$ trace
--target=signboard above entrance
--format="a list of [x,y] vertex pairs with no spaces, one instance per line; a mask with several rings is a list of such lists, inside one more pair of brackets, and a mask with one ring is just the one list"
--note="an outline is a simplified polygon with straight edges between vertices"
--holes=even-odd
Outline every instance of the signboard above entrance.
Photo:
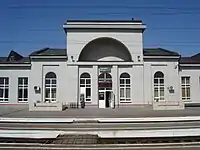
[[111,71],[111,67],[100,67],[99,70],[100,73],[110,73]]

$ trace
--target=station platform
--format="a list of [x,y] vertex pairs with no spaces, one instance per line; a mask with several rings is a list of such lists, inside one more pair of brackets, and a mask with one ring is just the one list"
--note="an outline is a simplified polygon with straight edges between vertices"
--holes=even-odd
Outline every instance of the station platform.
[[5,117],[16,118],[20,117],[25,118],[75,118],[73,117],[80,118],[131,118],[152,117],[177,117],[196,116],[200,116],[200,107],[187,107],[183,110],[151,110],[153,109],[147,107],[141,108],[130,108],[132,107],[126,108],[114,108],[116,109],[108,108],[90,108],[80,109],[82,108],[76,109],[67,109],[63,111],[43,111],[45,112],[39,111],[30,111],[28,110],[28,106],[24,106],[18,105],[16,106],[2,105],[0,107],[0,117]]
[[101,123],[110,122],[148,122],[171,121],[199,121],[200,119],[200,109],[199,107],[195,107],[187,108],[184,110],[154,110],[147,108],[127,108],[105,109],[94,108],[78,109],[67,109],[64,111],[53,112],[49,111],[42,112],[40,111],[29,111],[27,106],[0,106],[0,122],[70,122],[103,122]]

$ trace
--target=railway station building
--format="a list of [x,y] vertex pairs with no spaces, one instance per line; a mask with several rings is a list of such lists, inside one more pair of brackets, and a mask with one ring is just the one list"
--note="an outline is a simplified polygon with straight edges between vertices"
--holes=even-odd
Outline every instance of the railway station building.
[[125,107],[141,107],[141,109],[146,106],[152,107],[152,109],[183,109],[187,105],[196,106],[200,105],[200,54],[188,57],[183,57],[174,51],[163,48],[143,48],[143,33],[147,26],[138,20],[68,20],[63,26],[66,36],[66,47],[62,49],[54,48],[45,48],[32,52],[27,58],[12,50],[7,57],[0,57],[0,105],[20,105],[24,104],[28,105],[30,111],[61,111],[65,108],[109,108],[111,109]]

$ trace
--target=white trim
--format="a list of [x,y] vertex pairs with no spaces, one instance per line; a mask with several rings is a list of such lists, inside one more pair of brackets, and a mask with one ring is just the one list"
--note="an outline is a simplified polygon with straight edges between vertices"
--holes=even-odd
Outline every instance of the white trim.
[[129,66],[136,65],[143,65],[143,63],[138,64],[140,63],[130,62],[67,62],[68,67],[69,66],[80,65],[131,65]]
[[146,58],[156,58],[154,59],[158,58],[156,59],[160,58],[165,59],[163,58],[168,59],[170,58],[171,59],[177,58],[176,59],[180,58],[180,56],[143,56],[144,60]]
[[105,23],[99,24],[101,23],[94,23],[86,24],[80,23],[78,24],[69,24],[63,25],[63,28],[72,29],[82,29],[87,28],[94,29],[98,28],[99,29],[138,29],[142,30],[146,28],[146,25],[140,24],[142,23],[138,24],[124,24]]
[[62,58],[67,59],[68,58],[66,54],[66,56],[55,56],[51,55],[53,56],[30,56],[30,58],[35,58],[42,59],[53,58],[57,59],[58,58]]
[[180,64],[180,66],[195,66],[200,67],[200,64]]
[[85,22],[83,21],[72,21],[74,22],[70,21],[65,22],[68,23],[63,25],[81,25],[79,24],[84,25],[92,25],[90,24],[95,25],[105,25],[103,24],[108,25],[117,25],[115,24],[120,25],[139,25],[137,24],[142,25],[142,22],[136,22],[132,21],[134,22],[129,22],[117,21],[113,22],[105,21],[97,22],[99,21],[88,21],[90,22],[86,21]]
[[151,64],[151,66],[167,66],[167,64]]
[[0,68],[2,66],[10,67],[11,66],[31,66],[30,62],[29,64],[24,64],[26,63],[22,64],[9,64],[5,63],[7,64],[0,64]]

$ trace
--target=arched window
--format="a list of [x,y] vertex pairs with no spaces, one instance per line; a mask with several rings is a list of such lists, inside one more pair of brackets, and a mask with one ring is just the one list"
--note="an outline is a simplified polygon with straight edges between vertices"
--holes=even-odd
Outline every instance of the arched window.
[[130,84],[131,86],[130,82],[131,83],[130,79],[130,75],[127,73],[122,73],[120,76],[120,103],[126,103],[131,102],[131,88]]
[[86,102],[91,102],[91,79],[90,74],[86,73],[82,73],[80,77],[80,97],[82,101],[82,97],[85,101]]
[[161,72],[159,71],[155,73],[154,76],[154,99],[155,101],[164,100],[164,74]]
[[103,72],[105,73],[101,73],[98,77],[98,86],[99,90],[106,90],[104,89],[108,90],[112,90],[112,77],[109,73]]
[[56,74],[52,72],[48,72],[45,77],[45,102],[55,102],[56,100],[56,86],[57,88]]

